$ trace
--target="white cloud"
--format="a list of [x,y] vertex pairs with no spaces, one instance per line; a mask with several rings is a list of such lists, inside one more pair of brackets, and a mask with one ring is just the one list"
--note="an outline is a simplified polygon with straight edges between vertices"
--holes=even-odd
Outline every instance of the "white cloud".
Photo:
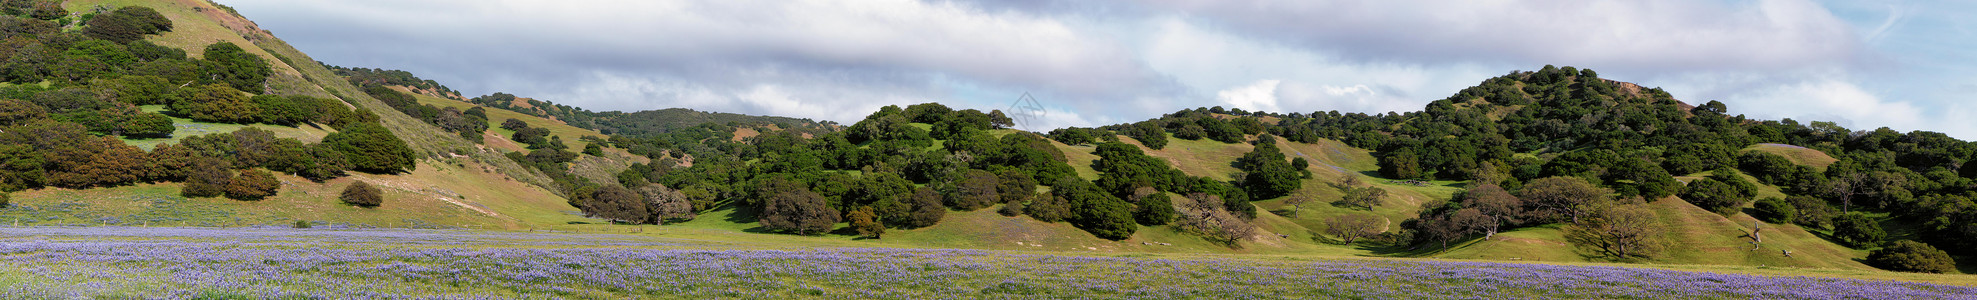
[[1524,65],[1567,64],[1593,68],[1663,72],[1793,68],[1808,64],[1846,63],[1862,53],[1861,45],[1852,28],[1819,5],[1803,0],[1762,0],[1738,4],[1701,0],[1637,1],[1446,1],[1412,0],[1366,1],[1336,0],[1152,0],[1254,37],[1291,43],[1310,49],[1336,52],[1354,59],[1422,63],[1497,62]]
[[1251,111],[1282,111],[1277,103],[1277,88],[1282,80],[1261,80],[1249,85],[1237,87],[1217,92],[1217,101],[1233,107]]
[[1804,81],[1748,90],[1744,92],[1729,95],[1724,101],[1734,107],[1746,107],[1736,110],[1750,112],[1754,116],[1764,116],[1772,118],[1793,118],[1805,121],[1825,120],[1835,122],[1854,130],[1870,130],[1880,127],[1888,127],[1902,131],[1919,130],[1932,127],[1935,131],[1942,131],[1941,124],[1931,124],[1936,118],[1909,102],[1887,101],[1849,82],[1835,79],[1809,79]]

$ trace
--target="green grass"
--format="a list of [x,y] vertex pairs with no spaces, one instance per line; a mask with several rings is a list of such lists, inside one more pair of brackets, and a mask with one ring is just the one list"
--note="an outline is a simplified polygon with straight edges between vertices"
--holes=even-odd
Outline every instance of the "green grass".
[[1823,152],[1818,150],[1790,145],[1778,144],[1756,144],[1741,150],[1763,152],[1778,155],[1786,158],[1794,163],[1813,167],[1822,172],[1828,166],[1836,162],[1838,160]]
[[[333,131],[333,129],[311,125],[305,125],[293,127],[265,124],[238,124],[198,122],[190,119],[174,117],[173,121],[176,129],[171,137],[162,138],[136,139],[118,138],[126,143],[148,151],[161,144],[175,143],[188,137],[201,135],[230,133],[245,128],[259,128],[273,132],[276,137],[297,139],[305,143],[316,143]],[[149,105],[140,107],[143,112],[157,112],[166,110],[164,105]]]

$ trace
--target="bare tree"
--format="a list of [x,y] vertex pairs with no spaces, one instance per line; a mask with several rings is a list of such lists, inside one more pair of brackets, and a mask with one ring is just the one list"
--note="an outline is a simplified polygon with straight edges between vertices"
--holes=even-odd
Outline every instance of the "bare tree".
[[1242,219],[1230,213],[1222,205],[1223,201],[1220,196],[1211,195],[1203,193],[1193,193],[1176,205],[1180,210],[1176,212],[1179,217],[1175,225],[1184,230],[1195,232],[1211,239],[1227,243],[1232,243],[1254,236],[1255,227]]
[[1555,222],[1561,219],[1567,219],[1574,223],[1579,223],[1581,219],[1592,213],[1593,209],[1610,200],[1609,195],[1611,191],[1594,185],[1581,177],[1560,177],[1537,178],[1519,191],[1519,197],[1532,207],[1532,213],[1547,221]]
[[1289,216],[1296,217],[1301,211],[1303,205],[1313,202],[1314,199],[1305,195],[1294,195],[1286,199],[1284,204],[1290,205]]
[[1622,259],[1634,257],[1651,257],[1658,254],[1662,248],[1656,237],[1662,233],[1656,214],[1641,204],[1626,205],[1610,206],[1595,211],[1567,228],[1566,236],[1568,240],[1593,249],[1598,252],[1616,259]]
[[1350,245],[1356,240],[1377,235],[1384,232],[1384,218],[1369,214],[1346,214],[1332,217],[1326,221],[1326,233],[1338,237],[1343,240],[1346,245]]

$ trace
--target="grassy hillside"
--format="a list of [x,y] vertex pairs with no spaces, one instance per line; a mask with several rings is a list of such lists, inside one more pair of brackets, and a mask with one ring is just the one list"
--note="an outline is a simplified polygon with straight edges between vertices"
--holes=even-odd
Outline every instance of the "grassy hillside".
[[[571,213],[576,210],[548,191],[484,171],[484,165],[468,163],[454,165],[429,163],[420,164],[418,171],[397,175],[377,175],[359,174],[318,183],[288,175],[276,175],[284,185],[279,195],[260,201],[241,201],[222,198],[187,198],[179,196],[182,184],[170,183],[78,190],[50,188],[13,193],[12,206],[0,210],[0,222],[24,225],[213,226],[226,227],[253,226],[288,226],[299,220],[315,222],[319,225],[370,227],[528,229],[588,219]],[[343,188],[356,181],[365,181],[385,190],[385,204],[376,208],[364,208],[343,204],[337,197]]]
[[[353,107],[368,109],[380,116],[381,122],[423,158],[417,171],[401,175],[355,175],[360,178],[374,178],[429,184],[406,186],[401,190],[417,195],[428,189],[475,192],[508,197],[542,197],[560,199],[529,185],[486,184],[492,182],[546,183],[541,175],[515,164],[497,151],[478,148],[474,144],[401,113],[372,98],[305,55],[248,20],[205,0],[77,0],[64,3],[68,10],[81,12],[97,6],[114,7],[137,5],[150,6],[174,22],[174,30],[148,39],[161,45],[183,49],[196,58],[209,43],[231,42],[269,62],[274,72],[267,83],[269,94],[304,95],[342,100]],[[281,197],[298,201],[267,201],[207,207],[219,211],[235,211],[260,216],[202,221],[227,226],[258,224],[282,218],[311,218],[387,226],[404,226],[415,224],[405,220],[428,220],[432,223],[502,228],[525,228],[534,223],[490,218],[477,211],[436,209],[444,206],[387,206],[378,213],[324,214],[316,213],[336,206],[331,188],[340,188],[347,178],[320,184],[283,176],[286,187]],[[78,201],[107,201],[93,206],[119,206],[108,201],[129,195],[176,195],[176,184],[78,191],[52,189],[16,194],[17,203],[58,204],[72,196]],[[279,136],[317,142],[330,131],[307,125],[295,128],[266,125],[211,124],[175,119],[178,131],[172,138],[135,140],[128,142],[146,148],[195,135],[229,132],[250,126],[268,129]],[[556,206],[568,207],[559,199],[543,205],[509,205],[505,207],[554,210]],[[497,173],[468,181],[446,172]],[[213,204],[227,203],[216,199]]]
[[1786,158],[1797,164],[1809,166],[1822,171],[1828,166],[1838,161],[1824,152],[1814,149],[1791,145],[1766,143],[1754,145],[1741,150],[1744,151],[1752,151],[1768,153],[1778,155]]

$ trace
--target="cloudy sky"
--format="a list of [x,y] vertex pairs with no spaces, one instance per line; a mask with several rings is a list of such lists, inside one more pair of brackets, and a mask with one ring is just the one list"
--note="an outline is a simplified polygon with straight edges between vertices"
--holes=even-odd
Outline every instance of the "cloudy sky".
[[1049,109],[1030,128],[1101,125],[1142,120],[1184,108],[1215,106],[1286,112],[1334,110],[1366,112],[1411,111],[1490,77],[1551,64],[1595,69],[1604,77],[1662,87],[1686,102],[1718,100],[1751,117],[1834,121],[1853,129],[1939,130],[1964,139],[1977,139],[1977,83],[1977,4],[1966,1],[1661,0],[1657,1],[1175,0],[1101,1],[1017,0],[1004,1],[852,0],[220,0],[307,53],[331,65],[405,69],[473,96],[504,92],[599,110],[633,111],[674,107],[854,122],[882,105],[939,101],[958,108],[1004,109],[1025,92]]

